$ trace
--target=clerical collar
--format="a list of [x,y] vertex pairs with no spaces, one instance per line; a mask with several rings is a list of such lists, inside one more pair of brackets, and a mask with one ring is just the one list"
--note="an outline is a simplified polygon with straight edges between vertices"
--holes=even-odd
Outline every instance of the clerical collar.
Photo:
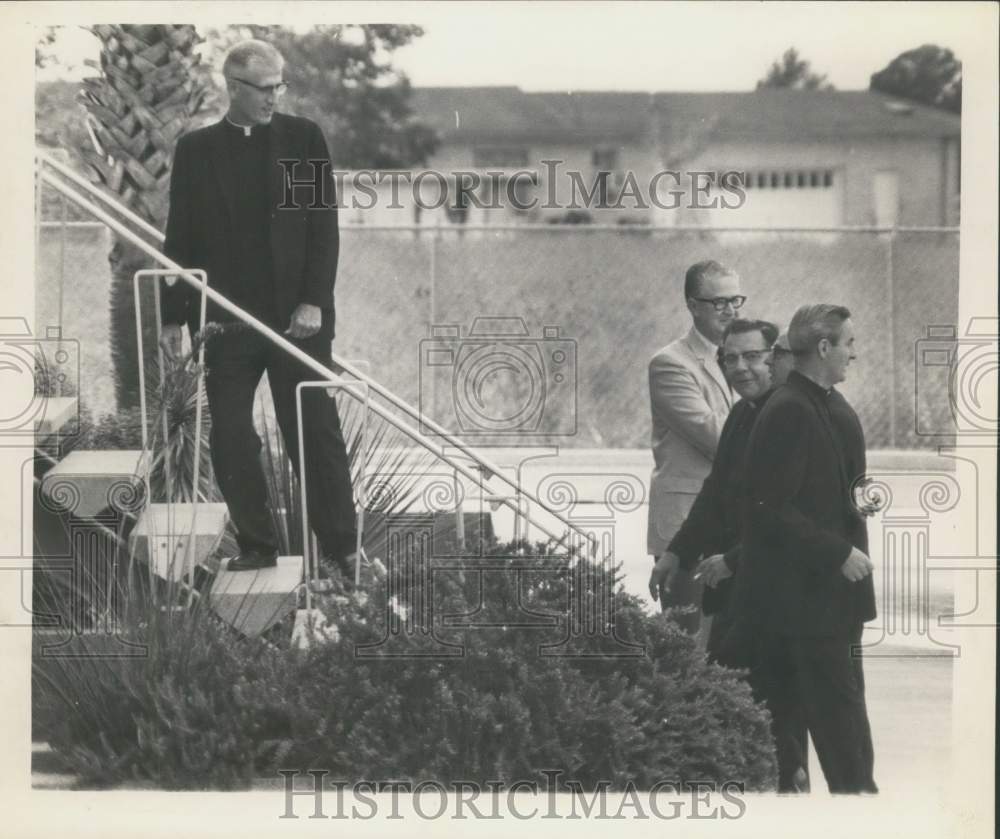
[[789,379],[795,378],[802,382],[807,383],[806,387],[813,389],[813,392],[819,392],[828,397],[833,393],[833,386],[828,387],[824,387],[808,376],[796,370],[789,372]]
[[236,123],[228,117],[228,113],[225,116],[225,122],[231,127],[240,131],[244,137],[250,137],[252,134],[255,128],[259,129],[263,126],[241,125]]

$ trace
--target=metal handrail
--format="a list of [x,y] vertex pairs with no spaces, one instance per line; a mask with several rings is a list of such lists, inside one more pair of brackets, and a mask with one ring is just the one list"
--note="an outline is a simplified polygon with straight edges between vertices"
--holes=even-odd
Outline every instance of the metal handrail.
[[[162,309],[159,278],[170,274],[170,270],[158,269],[140,269],[134,273],[133,281],[139,376],[139,387],[143,452],[147,451],[148,441],[144,348],[142,337],[142,322],[140,281],[146,279],[153,280],[156,333],[157,340],[156,347],[160,387],[162,388],[165,375],[164,353],[159,341]],[[199,483],[202,422],[202,405],[201,390],[203,386],[205,344],[200,342],[197,352],[197,382],[198,395],[195,412],[194,460],[192,481],[191,532],[197,533],[197,518],[199,507]],[[188,581],[188,605],[191,605],[194,589],[194,538],[188,538],[185,542],[184,566]],[[207,311],[206,298],[204,294],[200,296],[199,317],[199,330],[204,330]],[[201,269],[193,269],[192,274],[198,278],[201,286],[207,288],[207,273]],[[145,471],[145,481],[148,499],[152,500],[150,466]],[[165,412],[161,412],[162,429],[164,444],[168,438],[167,417]],[[169,458],[164,459],[164,474],[167,486],[171,485]],[[149,572],[152,585],[153,566],[151,562]],[[155,520],[150,518],[151,529]],[[150,465],[153,460],[150,451]]]
[[79,186],[87,192],[103,201],[158,242],[162,243],[166,240],[164,234],[155,227],[142,218],[69,167],[43,152],[36,150],[36,160],[49,167]]
[[[159,243],[164,236],[117,201],[43,153],[37,152],[36,157],[39,179],[69,199],[137,247],[161,265],[201,292],[224,310],[233,315],[328,381],[339,385],[341,377],[294,345],[281,335],[213,289],[203,284],[192,270],[181,266],[78,192],[44,170],[46,165],[62,176],[67,170],[73,175],[67,179],[80,184],[91,194],[144,230],[150,230]],[[593,547],[597,547],[590,535],[547,504],[503,474],[500,468],[442,427],[349,363],[331,352],[331,359],[344,370],[396,407],[419,421],[437,435],[476,463],[479,475],[447,453],[443,447],[429,442],[420,431],[376,403],[370,408],[410,439],[474,483],[491,480],[494,476],[515,491],[518,497],[525,497],[553,516],[570,530],[585,538]],[[531,522],[551,538],[561,543],[565,539],[538,522]],[[503,504],[518,513],[518,504],[504,499]]]

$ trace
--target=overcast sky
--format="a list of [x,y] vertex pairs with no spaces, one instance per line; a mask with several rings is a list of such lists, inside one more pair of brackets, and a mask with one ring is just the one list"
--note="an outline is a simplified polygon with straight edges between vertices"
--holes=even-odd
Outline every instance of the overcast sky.
[[[867,89],[869,77],[903,51],[929,42],[952,48],[959,58],[981,26],[983,4],[935,3],[702,3],[694,4],[557,2],[525,4],[371,4],[359,7],[319,4],[297,7],[295,15],[281,15],[282,22],[389,21],[417,23],[426,28],[425,36],[397,53],[395,64],[418,86],[447,85],[516,85],[528,90],[751,90],[770,64],[792,45],[839,89]],[[82,59],[94,53],[94,39],[86,33],[68,31],[60,42],[62,56],[78,78]],[[275,19],[257,13],[257,22],[270,23]],[[223,22],[215,5],[215,25]]]

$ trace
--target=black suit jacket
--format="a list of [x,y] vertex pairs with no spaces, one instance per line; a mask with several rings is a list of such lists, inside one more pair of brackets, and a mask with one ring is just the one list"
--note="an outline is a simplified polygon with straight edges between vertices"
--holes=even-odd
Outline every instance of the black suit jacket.
[[692,571],[699,556],[723,553],[731,571],[738,566],[745,457],[750,433],[757,413],[770,395],[770,390],[753,402],[741,398],[733,407],[723,426],[711,471],[705,480],[683,524],[671,541],[668,549],[677,555],[683,569]]
[[[742,549],[743,595],[751,600],[742,607],[769,629],[797,637],[847,637],[863,622],[875,618],[875,599],[871,574],[859,582],[849,582],[840,571],[853,546],[868,553],[866,522],[852,501],[851,487],[866,471],[864,433],[854,411],[834,388],[829,392],[795,371],[784,386],[778,388],[764,406],[752,432],[747,456]],[[841,430],[836,429],[829,412],[833,411],[840,419]]]
[[[329,152],[320,127],[305,119],[275,112],[270,125],[269,168],[270,243],[275,296],[274,311],[280,331],[286,327],[294,310],[302,302],[322,308],[324,328],[332,335],[334,316],[333,294],[339,250],[338,224],[332,166],[326,165],[324,194],[317,199],[327,207],[312,207],[314,193],[310,187],[296,187],[293,194],[297,208],[278,208],[286,198],[286,175],[278,159],[302,161],[294,171],[295,181],[312,180],[314,171],[306,160],[329,161]],[[233,269],[233,192],[223,173],[227,164],[224,120],[181,136],[175,151],[170,184],[170,205],[166,231],[165,254],[183,267],[206,269],[210,287],[229,298],[241,280]],[[197,292],[181,279],[171,287],[163,286],[163,323],[188,324],[193,334],[197,327],[200,302]],[[232,316],[209,303],[208,320],[233,320]]]

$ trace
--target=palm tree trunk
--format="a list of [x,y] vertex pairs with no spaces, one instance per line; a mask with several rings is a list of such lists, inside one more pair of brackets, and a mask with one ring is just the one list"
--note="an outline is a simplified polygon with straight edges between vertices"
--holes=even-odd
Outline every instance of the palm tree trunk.
[[[194,49],[202,39],[191,25],[101,25],[89,29],[101,42],[100,75],[84,80],[81,94],[99,147],[83,150],[92,179],[145,220],[162,229],[166,219],[170,171],[175,143],[180,135],[191,128],[195,117],[203,110],[210,82]],[[124,411],[137,406],[139,399],[133,275],[137,269],[151,267],[149,259],[131,244],[117,237],[109,255],[112,277],[110,297],[111,352],[118,409]],[[147,354],[155,352],[155,327],[152,307],[144,301],[143,347]]]

